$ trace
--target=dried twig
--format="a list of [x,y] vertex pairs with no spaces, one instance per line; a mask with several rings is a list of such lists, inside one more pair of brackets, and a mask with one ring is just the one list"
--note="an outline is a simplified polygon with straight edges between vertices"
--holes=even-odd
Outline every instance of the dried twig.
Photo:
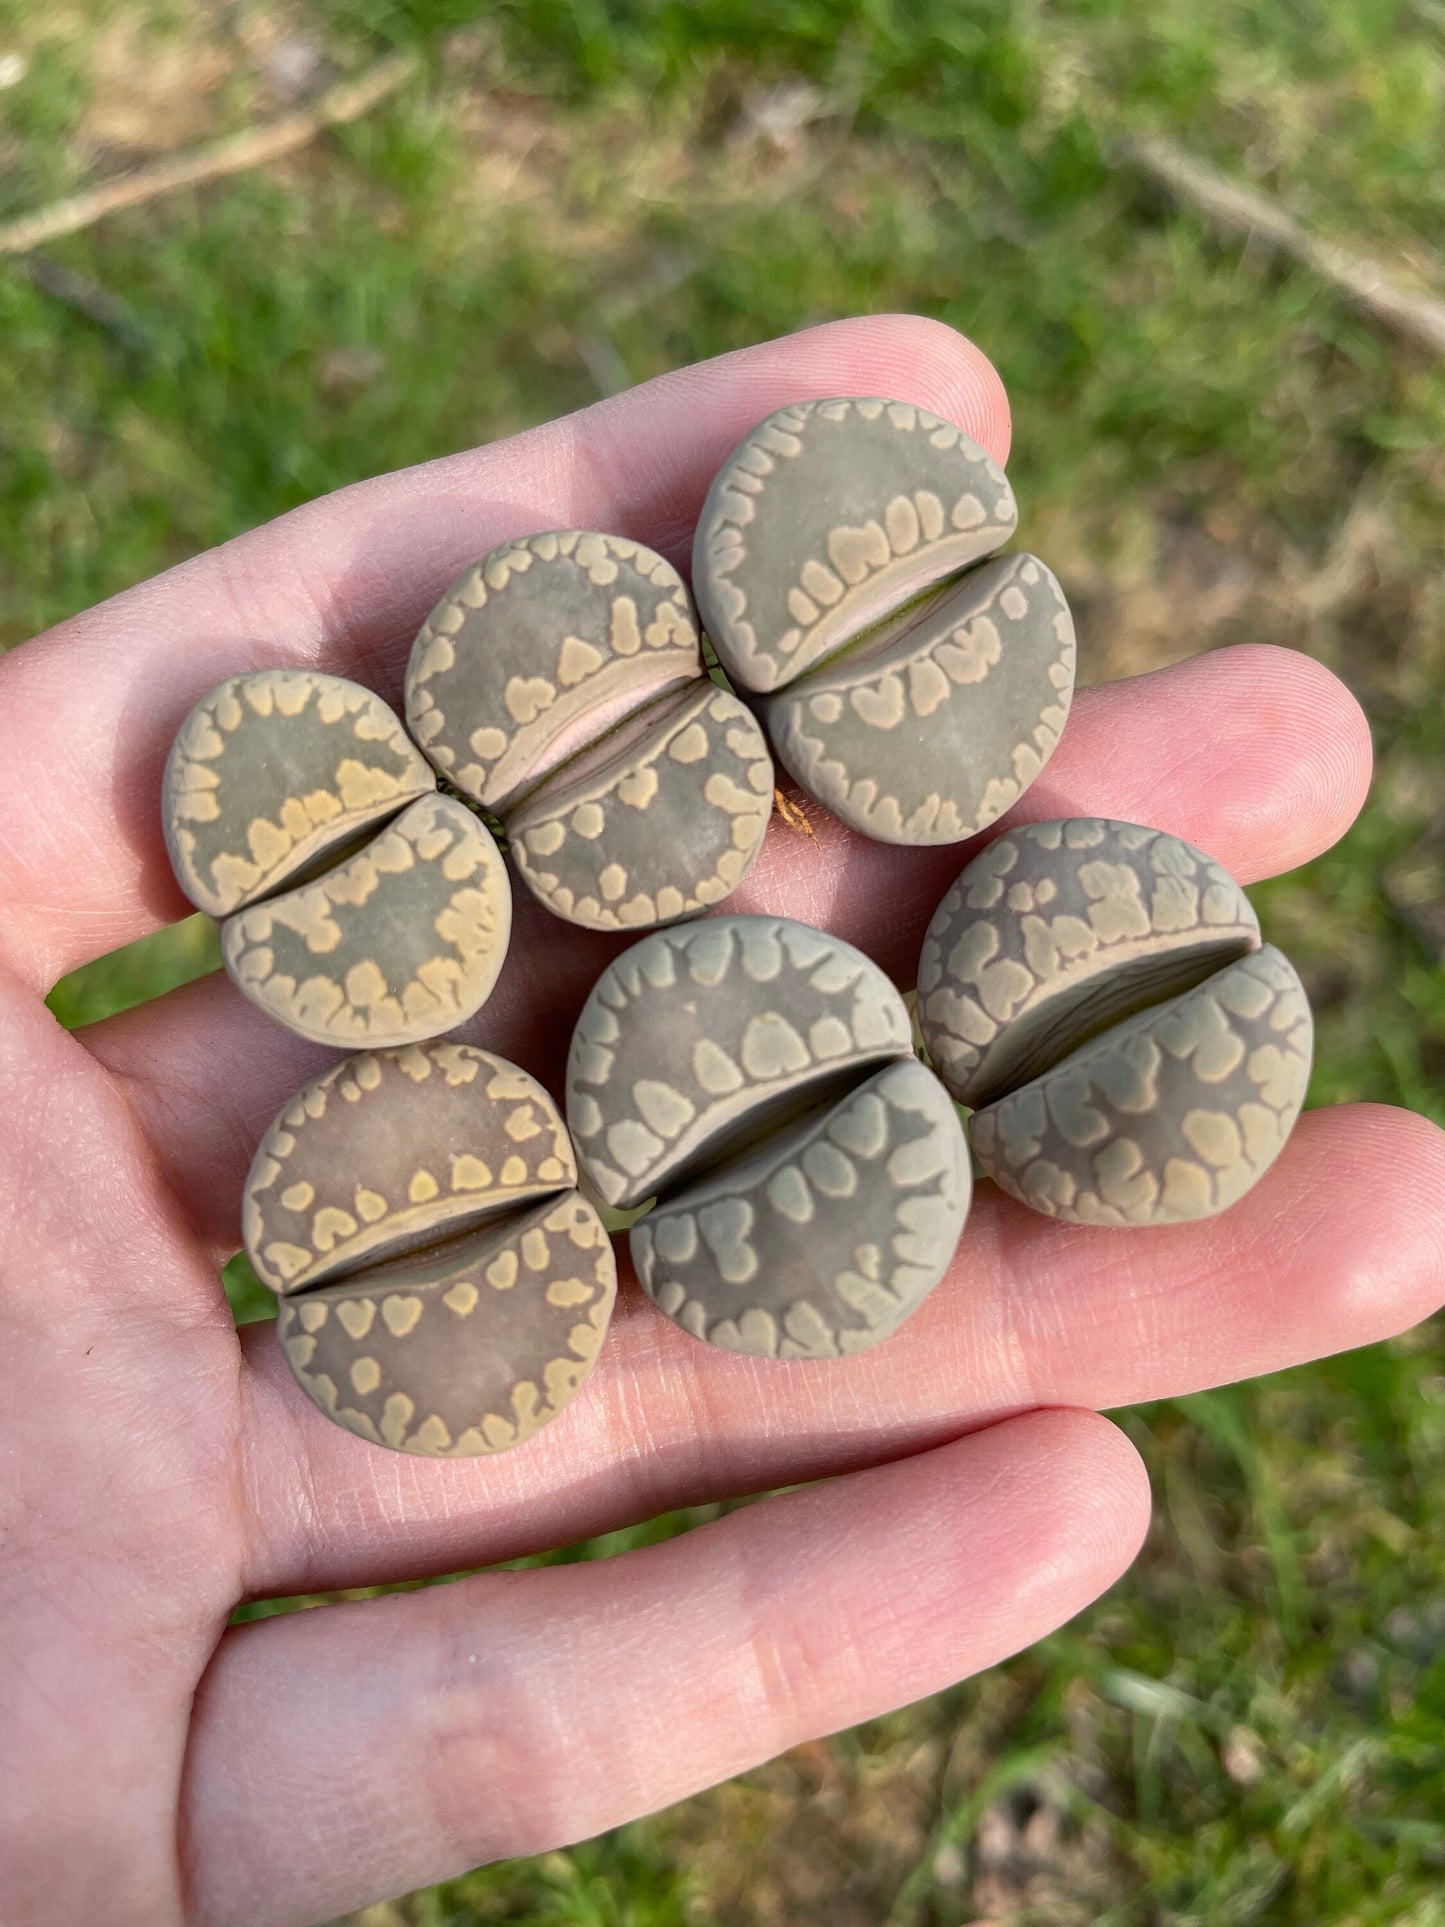
[[323,130],[358,118],[392,93],[417,69],[414,57],[405,54],[388,57],[358,77],[329,88],[309,108],[167,158],[0,226],[0,253],[22,253],[90,225],[119,210],[263,164],[305,146]]
[[1124,136],[1116,151],[1224,229],[1261,239],[1312,270],[1385,327],[1437,354],[1445,354],[1445,301],[1400,285],[1381,265],[1366,256],[1315,235],[1277,205],[1194,158],[1165,138],[1153,136]]
[[788,796],[781,788],[774,786],[774,810],[785,826],[794,833],[804,835],[816,843],[818,838],[801,799]]

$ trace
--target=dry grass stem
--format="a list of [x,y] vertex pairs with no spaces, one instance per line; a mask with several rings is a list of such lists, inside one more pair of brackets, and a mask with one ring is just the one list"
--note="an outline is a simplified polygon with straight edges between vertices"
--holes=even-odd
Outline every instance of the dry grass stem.
[[1438,355],[1445,355],[1445,301],[1399,285],[1377,261],[1316,235],[1263,195],[1244,187],[1189,154],[1167,138],[1158,136],[1125,136],[1116,151],[1224,229],[1264,241],[1316,273],[1384,327]]
[[410,54],[388,57],[359,76],[328,89],[309,108],[172,156],[0,226],[0,254],[23,253],[89,226],[115,212],[266,163],[307,145],[324,129],[358,119],[398,89],[417,67]]

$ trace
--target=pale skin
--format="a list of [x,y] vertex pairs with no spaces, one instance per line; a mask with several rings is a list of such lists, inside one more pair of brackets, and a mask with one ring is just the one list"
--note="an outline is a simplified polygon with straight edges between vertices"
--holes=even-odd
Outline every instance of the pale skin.
[[[456,1464],[398,1457],[329,1426],[292,1382],[268,1326],[236,1334],[218,1280],[251,1151],[279,1104],[330,1056],[287,1036],[217,977],[72,1037],[40,1001],[59,974],[184,913],[159,837],[159,776],[170,737],[195,698],[225,675],[260,665],[313,665],[364,680],[396,704],[409,642],[430,604],[463,565],[501,540],[546,527],[597,527],[639,537],[681,562],[709,475],[749,425],[786,401],[833,394],[888,394],[931,407],[1004,457],[1009,414],[999,381],[979,351],[933,322],[881,318],[836,324],[681,372],[557,424],[320,500],[70,621],[0,663],[0,1359],[0,1915],[14,1921],[301,1926],[482,1862],[571,1842],[993,1664],[1077,1612],[1127,1567],[1147,1523],[1147,1483],[1129,1444],[1096,1410],[1221,1383],[1377,1339],[1421,1319],[1445,1296],[1445,1137],[1417,1116],[1365,1105],[1307,1115],[1268,1179],[1222,1220],[1129,1234],[1048,1224],[983,1187],[950,1276],[894,1339],[848,1363],[787,1365],[711,1353],[659,1316],[629,1283],[595,1377],[560,1421],[515,1453]],[[1061,747],[1012,820],[1095,813],[1157,824],[1202,846],[1245,881],[1293,867],[1338,839],[1366,793],[1369,737],[1349,693],[1307,658],[1241,647],[1080,696]],[[909,983],[927,918],[968,850],[903,853],[855,839],[812,810],[816,841],[775,822],[764,856],[728,908],[784,912],[838,931]],[[555,1087],[573,1016],[614,943],[557,925],[520,897],[512,957],[495,997],[464,1034],[534,1069]],[[606,1561],[507,1575],[225,1629],[241,1598],[355,1586],[497,1562],[691,1503],[822,1478],[659,1547]]]

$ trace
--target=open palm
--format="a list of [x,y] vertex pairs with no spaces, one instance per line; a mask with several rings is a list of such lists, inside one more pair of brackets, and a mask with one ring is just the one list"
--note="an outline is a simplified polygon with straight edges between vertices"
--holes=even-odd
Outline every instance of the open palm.
[[[509,536],[569,525],[625,532],[681,561],[709,475],[748,426],[788,400],[841,393],[897,395],[958,422],[1002,460],[1008,408],[978,351],[936,323],[890,318],[835,324],[676,374],[551,426],[318,501],[64,625],[0,663],[0,1360],[0,1915],[21,1922],[304,1924],[498,1856],[570,1842],[994,1662],[1072,1615],[1126,1566],[1144,1530],[1148,1491],[1130,1446],[1093,1409],[1179,1393],[1369,1341],[1422,1317],[1445,1289],[1445,1138],[1415,1116],[1362,1105],[1307,1116],[1269,1177],[1224,1219],[1130,1235],[1052,1225],[985,1188],[948,1278],[893,1341],[845,1364],[767,1364],[698,1346],[627,1289],[594,1379],[561,1419],[523,1449],[487,1461],[427,1462],[382,1452],[329,1425],[294,1386],[268,1327],[233,1330],[217,1265],[236,1246],[240,1185],[256,1140],[286,1096],[327,1060],[212,979],[70,1037],[40,1001],[57,975],[182,913],[158,832],[160,767],[174,729],[199,693],[226,675],[264,665],[311,665],[357,677],[397,703],[409,639],[462,564]],[[1142,821],[1188,837],[1247,881],[1309,859],[1347,828],[1368,783],[1369,738],[1351,697],[1307,658],[1243,647],[1080,695],[1061,748],[1014,818],[1089,813]],[[868,845],[815,814],[816,840],[780,826],[728,909],[783,912],[842,934],[909,983],[926,919],[969,853]],[[553,922],[521,893],[511,957],[497,993],[465,1035],[536,1070],[555,1090],[576,1010],[616,943]],[[225,1630],[243,1597],[357,1586],[509,1559],[697,1501],[823,1478],[663,1545],[602,1562],[508,1574]]]

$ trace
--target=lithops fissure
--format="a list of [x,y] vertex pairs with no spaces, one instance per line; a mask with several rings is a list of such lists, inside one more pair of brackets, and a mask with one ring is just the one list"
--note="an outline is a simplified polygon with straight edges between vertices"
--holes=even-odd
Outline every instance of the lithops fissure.
[[226,921],[221,949],[228,974],[248,998],[296,1033],[321,1043],[400,1045],[451,1030],[476,1012],[491,993],[504,960],[511,929],[510,884],[497,844],[477,817],[454,797],[422,797],[354,855],[315,881],[248,907]]
[[1241,1197],[1279,1155],[1303,1103],[1310,1069],[1312,1026],[1304,990],[1287,958],[1261,941],[1254,912],[1234,879],[1202,851],[1160,831],[1098,818],[1019,826],[1003,835],[965,869],[931,921],[920,962],[918,1012],[924,1043],[948,1090],[973,1111],[967,1130],[981,1168],[1015,1198],[1046,1214],[1075,1223],[1160,1226],[1213,1216]]
[[772,807],[773,770],[765,738],[754,716],[734,695],[701,678],[620,728],[538,790],[508,818],[508,835],[518,869],[542,903],[570,921],[601,929],[643,928],[697,914],[731,894],[760,849]]
[[713,482],[696,529],[692,587],[721,664],[738,686],[758,693],[776,753],[798,782],[850,826],[879,840],[918,845],[962,840],[995,820],[1035,778],[1059,740],[1071,702],[1076,664],[1073,623],[1059,585],[1041,561],[1022,554],[989,563],[1018,521],[1013,495],[1001,468],[960,430],[919,408],[881,399],[837,399],[787,406],[759,424],[731,455]]
[[571,1043],[567,1075],[567,1120],[582,1172],[603,1201],[616,1209],[633,1209],[705,1159],[830,1085],[853,1082],[884,1061],[912,1055],[910,1020],[898,990],[875,964],[843,941],[786,918],[722,915],[691,926],[656,933],[622,953],[599,978],[582,1010]]
[[958,1102],[977,1108],[1045,1071],[1095,1034],[1136,1010],[1194,985],[1260,943],[1258,920],[1243,890],[1225,870],[1199,849],[1166,833],[1135,824],[1090,818],[1034,823],[1005,831],[965,868],[934,914],[925,937],[918,971],[918,1018],[925,1045],[936,1069]]
[[163,829],[176,878],[192,903],[220,919],[283,886],[331,850],[343,845],[436,787],[434,775],[390,709],[369,690],[342,678],[304,670],[267,670],[232,677],[207,693],[184,720],[170,753],[163,781]]
[[529,1073],[480,1049],[450,1042],[356,1053],[302,1088],[278,1115],[257,1150],[242,1196],[245,1247],[257,1276],[282,1295],[456,1234],[473,1224],[574,1186],[577,1172],[570,1142],[551,1098]]
[[457,581],[429,618],[413,648],[407,681],[408,725],[439,773],[502,819],[522,877],[547,908],[570,921],[600,929],[640,928],[695,914],[731,893],[760,850],[774,791],[772,762],[762,729],[746,706],[705,676],[700,639],[688,590],[668,561],[639,544],[611,535],[571,531],[531,536],[499,547]]
[[433,1038],[471,1016],[489,996],[504,959],[511,926],[510,887],[498,847],[478,818],[455,798],[438,796],[433,772],[384,702],[355,683],[309,671],[263,671],[231,678],[206,695],[183,724],[166,765],[163,825],[177,878],[192,900],[222,921],[221,948],[228,974],[248,998],[294,1032],[320,1043],[398,1045]]
[[559,1412],[591,1371],[616,1297],[613,1248],[594,1209],[578,1192],[570,1142],[552,1100],[526,1072],[479,1049],[444,1043],[356,1054],[299,1092],[277,1118],[258,1150],[246,1187],[242,1218],[247,1252],[259,1276],[282,1296],[277,1332],[297,1381],[329,1418],[375,1443],[426,1456],[471,1456],[518,1444]]
[[1279,1155],[1304,1101],[1311,1062],[1312,1026],[1308,1003],[1296,972],[1282,953],[1267,944],[1160,1007],[1138,1013],[1028,1084],[973,1115],[969,1134],[983,1169],[1011,1194],[1040,1212],[1077,1224],[1171,1225],[1216,1215],[1243,1196]]
[[883,1339],[939,1279],[953,1252],[969,1202],[968,1160],[958,1116],[936,1078],[913,1058],[909,1014],[896,988],[870,960],[839,939],[780,917],[719,916],[694,926],[655,933],[618,958],[596,983],[576,1027],[568,1065],[567,1116],[583,1178],[606,1203],[626,1210],[656,1197],[656,1207],[632,1228],[632,1248],[639,1275],[658,1305],[697,1338],[768,1357],[837,1357]]
[[563,1410],[592,1370],[610,1318],[617,1283],[612,1245],[594,1209],[574,1191],[430,1259],[318,1288],[281,1304],[277,1331],[297,1381],[327,1417],[369,1441],[425,1457],[471,1457],[522,1443]]
[[890,1065],[822,1113],[772,1137],[764,1148],[676,1192],[632,1228],[631,1247],[639,1278],[654,1302],[694,1336],[721,1347],[769,1357],[832,1358],[865,1349],[888,1336],[931,1290],[954,1253],[967,1213],[971,1184],[969,1160],[958,1114],[937,1080],[915,1059]]
[[1032,783],[1058,743],[1069,712],[1074,679],[1075,645],[1072,620],[1056,578],[1037,558],[1019,553],[984,563],[932,600],[905,623],[826,663],[766,702],[763,709],[778,758],[801,785],[848,825],[877,840],[914,846],[962,841],[998,818]]

